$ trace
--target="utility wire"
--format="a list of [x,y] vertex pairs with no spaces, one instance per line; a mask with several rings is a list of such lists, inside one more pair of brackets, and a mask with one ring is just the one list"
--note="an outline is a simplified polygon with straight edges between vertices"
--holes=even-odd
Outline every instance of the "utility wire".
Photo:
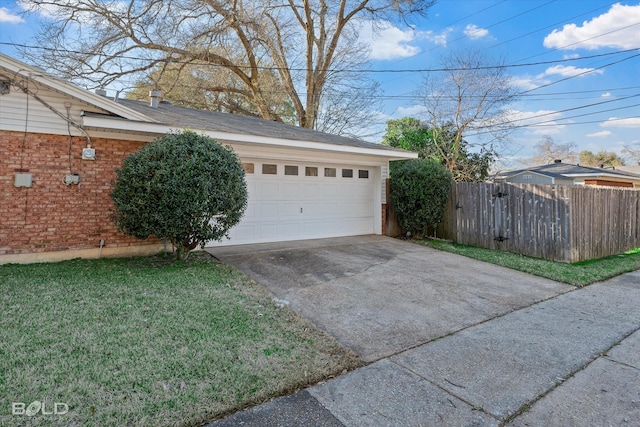
[[[583,16],[591,14],[595,12],[609,7],[616,2],[596,8],[579,14],[571,17],[567,18],[561,20],[529,32],[502,42],[495,44],[481,50],[486,50],[494,48],[511,42],[528,36],[536,33],[540,31],[566,23],[566,22],[574,20]],[[539,54],[542,55],[543,53]]]
[[[514,15],[495,23],[490,25],[476,30],[469,34],[474,34],[487,29],[492,28],[505,22],[507,22],[518,17],[526,14],[555,2],[557,0],[550,0],[550,1]],[[423,54],[428,53],[436,49],[442,47],[438,45],[424,51],[418,53],[414,55],[407,57],[397,61],[400,62],[412,58],[416,57]],[[439,31],[452,25],[486,10],[477,12],[466,17],[460,19],[436,31]],[[468,38],[468,34],[464,34],[464,35],[447,42],[448,43],[452,43],[464,39]],[[496,6],[503,2],[492,5],[491,7]]]
[[[512,129],[520,129],[540,127],[548,127],[569,126],[589,124],[595,124],[602,123],[602,120],[597,120],[576,122],[564,123],[551,123],[556,121],[549,121],[541,122],[536,124],[532,124],[518,125],[512,126]],[[614,118],[610,118],[605,121],[609,122],[613,122],[640,118],[637,116],[629,116],[631,117]],[[492,132],[488,131],[483,131],[479,132],[473,133],[467,136],[471,137],[489,134]],[[588,114],[573,116],[571,117],[578,117],[586,115],[597,114],[595,113],[590,113]]]
[[[585,39],[549,50],[535,55],[524,58],[517,61],[523,61],[543,55],[556,51],[560,50],[583,43],[587,41],[591,40],[610,34],[639,25],[640,25],[640,21],[635,23],[613,30]],[[630,50],[638,50],[636,48]]]
[[[603,68],[623,62],[636,57],[640,56],[640,53],[634,55],[597,67],[588,70],[575,75],[564,78],[535,88],[520,92],[519,95],[528,93],[547,87],[587,74]],[[637,49],[631,49],[631,51],[637,51]]]
[[623,110],[629,108],[640,106],[640,102],[639,104],[635,104],[623,107],[612,108],[610,109],[601,110],[594,112],[580,114],[561,118],[556,119],[548,120],[541,122],[527,124],[524,126],[530,127],[534,127],[541,124],[552,123],[552,122],[558,125],[567,125],[563,123],[557,123],[563,121],[570,120],[575,118],[604,113],[607,112]]
[[[637,51],[637,48],[616,51],[592,55],[575,58],[565,58],[556,60],[542,61],[520,64],[505,64],[463,68],[449,68],[445,67],[437,68],[407,69],[366,69],[344,70],[335,69],[317,70],[316,71],[325,71],[335,73],[343,72],[356,73],[414,73],[437,72],[464,71],[518,68],[533,66],[572,62],[621,54]],[[37,46],[6,42],[0,42],[0,45],[4,45],[29,49],[38,49],[53,52],[58,52],[85,55],[90,55],[93,53],[63,49],[54,49],[41,46]],[[208,66],[225,68],[223,65],[204,62],[177,60],[169,58],[167,59],[156,59],[157,62],[162,62],[176,64],[189,64],[199,66]],[[141,61],[149,61],[149,58],[122,55],[118,55],[117,59],[125,59]],[[273,67],[259,66],[258,69],[269,71],[277,71],[285,68],[282,67]],[[291,71],[315,71],[306,68],[293,68],[286,68]],[[251,69],[251,66],[236,65],[237,68],[244,69]]]
[[[511,120],[507,120],[500,123],[498,127],[501,128],[506,126],[520,123],[524,121],[528,121],[559,114],[583,109],[625,100],[640,97],[640,93],[621,98],[603,101],[555,111],[547,112],[523,118],[515,118]],[[639,104],[635,104],[606,110],[599,110],[594,112],[583,114],[584,115],[592,115],[610,111],[627,109],[635,107]],[[488,125],[484,126],[480,125],[472,129],[480,130],[478,129],[488,129],[496,126]],[[569,117],[559,118],[550,120],[556,122],[560,120],[566,120],[575,117],[581,117],[579,116],[573,116]]]
[[[610,88],[605,88],[589,90],[573,91],[553,92],[541,93],[537,94],[529,93],[522,94],[521,97],[527,99],[527,101],[571,100],[586,99],[593,99],[593,96],[585,97],[575,97],[567,98],[566,95],[613,92],[625,90],[639,89],[640,86],[626,86],[628,87]],[[414,101],[423,100],[425,96],[412,93],[405,93],[396,95],[373,95],[367,96],[367,99],[376,100],[374,99],[405,100]],[[182,84],[175,84],[171,87],[182,89],[202,90],[206,91],[209,89],[205,86]],[[272,91],[263,91],[264,94],[281,94],[280,91],[274,90]],[[469,98],[493,98],[490,96],[476,95]],[[146,89],[152,85],[141,85],[138,88]],[[306,92],[300,92],[299,96],[306,96]],[[169,97],[171,90],[164,94]],[[456,96],[451,96],[450,99],[456,99]],[[560,98],[546,98],[544,97],[562,97]],[[132,90],[136,88],[135,86],[131,86]],[[148,97],[145,93],[145,99]],[[444,98],[450,98],[445,96]]]

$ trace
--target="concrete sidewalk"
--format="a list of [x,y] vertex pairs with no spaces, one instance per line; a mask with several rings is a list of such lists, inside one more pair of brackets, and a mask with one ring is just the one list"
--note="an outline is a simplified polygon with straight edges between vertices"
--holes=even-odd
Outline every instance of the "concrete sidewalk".
[[235,414],[225,419],[210,423],[207,427],[240,426],[559,426],[640,426],[640,272],[633,272],[607,281],[564,293],[379,360],[365,367],[299,392]]

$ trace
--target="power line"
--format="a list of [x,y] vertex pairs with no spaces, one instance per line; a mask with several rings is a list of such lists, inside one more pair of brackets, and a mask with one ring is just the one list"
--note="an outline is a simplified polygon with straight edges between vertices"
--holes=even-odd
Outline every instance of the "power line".
[[[520,125],[513,126],[513,129],[523,129],[533,127],[548,127],[569,126],[589,124],[595,124],[602,123],[604,120],[590,120],[592,121],[587,121],[564,123],[560,124],[556,123],[549,123],[552,121],[543,122],[537,123],[539,124]],[[614,118],[610,118],[605,121],[609,122],[614,122],[640,118],[637,116],[628,116],[630,117]],[[472,133],[469,137],[472,137],[492,133],[488,131]],[[586,115],[597,114],[595,113],[590,113],[588,114],[573,116],[574,117],[578,117]]]
[[[316,71],[325,71],[333,73],[345,72],[354,73],[415,73],[438,72],[465,71],[517,68],[532,66],[545,65],[578,61],[603,57],[637,51],[637,48],[633,48],[599,54],[590,55],[577,58],[566,58],[554,60],[520,64],[510,64],[492,65],[464,68],[449,68],[445,67],[437,68],[409,69],[382,69],[378,70],[368,69],[342,70],[337,69],[315,70]],[[132,56],[122,55],[118,55],[113,58],[141,61],[149,61],[153,60],[159,63],[182,64],[187,64],[199,66],[208,66],[226,68],[222,65],[205,62],[165,59],[154,59]],[[54,49],[41,46],[37,46],[6,42],[0,42],[0,45],[4,45],[29,49],[35,49],[44,50],[55,53],[59,52],[82,55],[92,55],[92,52],[86,52],[64,49]],[[268,71],[276,71],[284,69],[283,67],[274,67],[258,66],[257,69]],[[289,67],[288,70],[293,71],[315,71],[305,68]],[[253,67],[240,65],[235,65],[236,68],[245,69],[250,69]]]
[[600,114],[607,112],[623,110],[635,107],[640,106],[640,104],[635,104],[626,106],[602,110],[594,112],[580,114],[566,117],[535,123],[524,125],[528,127],[536,126],[542,124],[554,122],[557,125],[561,125],[563,126],[567,124],[563,123],[558,123],[558,122],[586,116]]
[[[484,29],[488,29],[526,14],[555,2],[557,0],[550,0],[550,1],[514,15],[495,23],[485,27],[476,30],[470,33],[474,34],[483,30]],[[504,2],[500,2],[493,5],[488,8],[465,17],[453,22],[453,23],[434,31],[439,31],[443,29],[447,28],[456,23],[485,11],[490,8],[498,5]],[[434,47],[411,56],[402,59],[395,62],[400,62],[408,59],[416,57],[423,54],[428,53],[442,46],[434,46]],[[467,38],[469,36],[465,34],[448,42],[451,43]]]
[[536,57],[549,53],[559,50],[568,48],[568,47],[572,46],[591,40],[626,29],[630,28],[634,26],[640,25],[640,21],[635,23],[613,30],[585,39],[559,47],[525,58],[521,59],[521,61],[527,60]]
[[[528,101],[570,100],[587,99],[593,99],[593,96],[583,97],[575,97],[567,98],[566,95],[612,92],[627,90],[639,89],[640,86],[626,86],[628,87],[609,88],[605,88],[589,90],[574,91],[552,92],[536,94],[528,93],[520,95]],[[366,98],[373,99],[380,99],[418,101],[424,99],[424,95],[409,93],[395,95],[371,95]],[[184,84],[172,84],[172,87],[184,89],[207,90],[207,86],[203,86]],[[266,94],[280,94],[280,91],[272,90],[274,91],[262,91]],[[471,97],[484,98],[488,98],[482,95],[478,95]],[[300,92],[299,96],[306,96],[306,92]],[[561,98],[546,98],[545,97],[557,97],[564,96]],[[143,88],[148,86],[140,85]],[[451,99],[456,99],[452,95]]]
[[556,26],[592,13],[609,7],[616,2],[596,8],[579,14],[568,18],[566,18],[548,25],[510,39],[493,45],[488,47],[482,50],[491,49],[502,45],[522,38],[536,33],[543,30]]
[[[520,36],[511,39],[494,45],[481,50],[486,50],[521,38],[556,25],[573,20],[580,17],[609,7],[615,3],[611,3],[607,5],[599,7],[562,20],[555,23],[535,30]],[[500,4],[505,1],[498,3],[496,3],[483,10],[467,16],[435,31],[439,31],[461,21]],[[435,46],[423,52],[421,52],[404,59],[396,61],[396,63],[412,58],[420,54],[432,51],[441,46]],[[504,22],[523,14],[522,13],[500,22]],[[497,25],[499,23],[494,23],[485,28],[491,28]],[[386,79],[386,82],[390,82],[399,79],[395,78],[393,79]],[[462,39],[465,37],[459,37],[451,42],[454,42]],[[529,11],[535,10],[536,8],[534,8]],[[537,8],[545,6],[543,5]]]
[[[633,58],[640,56],[640,53],[621,59],[617,61],[612,62],[598,67],[592,68],[586,71],[546,84],[538,87],[521,92],[518,94],[520,95],[528,93],[566,81],[595,71],[612,65],[615,65]],[[631,49],[631,51],[637,51],[637,49]]]
[[[508,120],[500,123],[499,127],[507,125],[515,125],[512,127],[526,127],[535,125],[536,124],[516,125],[519,123],[532,120],[578,110],[625,100],[640,97],[640,93],[612,100],[608,100],[555,111],[538,114],[533,116]],[[634,104],[636,105],[631,105],[604,110],[600,110],[575,116],[554,119],[541,122],[540,123],[556,122],[562,120],[567,120],[576,117],[582,117],[580,116],[599,114],[605,112],[632,108],[640,104]],[[489,129],[495,127],[490,125],[484,126],[481,125],[474,128],[474,130]],[[484,132],[477,132],[478,135],[487,133],[491,133],[491,131]]]

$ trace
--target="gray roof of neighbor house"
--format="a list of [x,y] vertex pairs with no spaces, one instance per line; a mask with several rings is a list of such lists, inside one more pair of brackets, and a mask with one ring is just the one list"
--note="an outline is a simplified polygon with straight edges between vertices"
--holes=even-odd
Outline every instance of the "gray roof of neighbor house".
[[144,102],[119,98],[117,102],[131,109],[143,114],[160,123],[178,128],[190,128],[208,131],[212,131],[251,135],[255,136],[279,138],[291,140],[323,143],[346,146],[405,152],[406,151],[383,145],[364,141],[357,139],[330,134],[255,117],[208,111],[176,106],[168,102],[163,101],[159,103],[157,109]]
[[558,162],[545,165],[526,168],[502,173],[497,177],[504,179],[524,173],[528,172],[532,172],[551,177],[558,178],[563,178],[588,175],[593,176],[605,174],[610,175],[616,175],[622,177],[640,178],[640,176],[632,173],[619,171],[611,168],[595,168]]
[[636,165],[617,166],[616,169],[622,172],[636,174],[640,175],[640,164],[636,164]]

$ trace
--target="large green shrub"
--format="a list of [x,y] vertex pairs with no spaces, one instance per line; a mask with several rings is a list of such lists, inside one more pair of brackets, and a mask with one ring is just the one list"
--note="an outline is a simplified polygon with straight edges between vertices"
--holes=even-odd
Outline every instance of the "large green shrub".
[[111,196],[116,208],[115,222],[123,232],[141,239],[154,235],[166,242],[170,242],[175,246],[177,257],[182,260],[192,250],[210,240],[220,240],[228,234],[229,229],[240,221],[247,204],[247,192],[244,171],[236,154],[229,148],[222,146],[209,137],[189,131],[172,133],[159,138],[125,159],[121,169],[116,170],[116,179]]
[[452,184],[452,174],[442,165],[433,159],[414,159],[396,163],[391,169],[390,190],[390,198],[400,226],[405,230],[415,235],[425,235],[428,228],[434,226],[442,221],[445,207],[449,197]]

